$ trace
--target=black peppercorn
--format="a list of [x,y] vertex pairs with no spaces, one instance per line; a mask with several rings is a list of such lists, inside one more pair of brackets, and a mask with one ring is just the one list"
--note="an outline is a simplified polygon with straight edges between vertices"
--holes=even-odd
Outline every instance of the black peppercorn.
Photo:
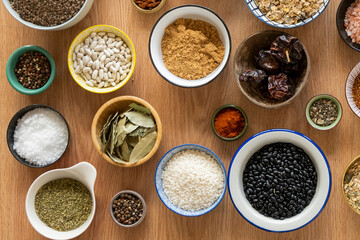
[[114,200],[114,202],[112,206],[114,216],[119,223],[127,225],[131,225],[135,223],[142,217],[143,213],[143,205],[140,199],[134,195],[124,193],[126,194],[120,194],[116,200]]

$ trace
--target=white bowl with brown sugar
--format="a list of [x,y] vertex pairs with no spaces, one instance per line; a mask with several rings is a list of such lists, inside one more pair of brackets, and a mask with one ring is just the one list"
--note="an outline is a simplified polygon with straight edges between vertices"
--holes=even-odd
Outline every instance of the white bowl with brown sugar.
[[155,24],[150,35],[149,44],[149,53],[152,63],[159,74],[167,81],[177,86],[188,88],[199,87],[207,84],[214,80],[224,69],[229,59],[231,50],[231,41],[229,31],[223,20],[213,11],[205,7],[197,5],[183,5],[174,8],[165,13]]

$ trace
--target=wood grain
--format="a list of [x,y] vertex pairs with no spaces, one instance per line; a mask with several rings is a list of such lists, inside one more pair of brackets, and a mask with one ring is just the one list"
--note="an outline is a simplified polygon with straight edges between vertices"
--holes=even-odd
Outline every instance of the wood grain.
[[[312,65],[308,83],[298,97],[289,105],[277,110],[263,109],[251,103],[240,92],[235,83],[232,58],[237,47],[247,36],[262,30],[273,29],[254,17],[242,0],[188,0],[168,1],[160,11],[150,15],[139,13],[129,0],[96,0],[88,16],[73,28],[57,32],[37,31],[24,26],[11,17],[2,3],[0,7],[0,24],[1,36],[0,67],[1,80],[0,133],[2,140],[0,147],[1,164],[0,169],[0,239],[43,239],[32,227],[25,214],[25,199],[28,188],[39,175],[48,170],[72,166],[81,161],[88,161],[96,167],[98,174],[95,186],[97,205],[95,218],[88,230],[81,235],[79,239],[282,239],[359,239],[360,216],[355,214],[343,200],[341,190],[341,175],[346,166],[360,151],[359,131],[360,127],[359,120],[348,107],[345,97],[345,81],[348,74],[360,59],[360,55],[345,44],[338,35],[335,24],[335,13],[340,0],[332,0],[323,14],[313,22],[305,26],[285,31],[299,37],[308,49]],[[159,159],[172,147],[185,143],[196,143],[212,149],[223,161],[227,169],[236,150],[247,138],[260,131],[272,128],[288,128],[304,133],[318,143],[328,158],[332,172],[333,184],[329,202],[317,219],[305,227],[294,232],[281,234],[262,231],[251,225],[238,214],[227,193],[219,206],[208,214],[195,218],[187,218],[177,215],[166,208],[157,196],[154,185],[154,173]],[[148,53],[148,38],[155,21],[166,11],[178,5],[191,3],[203,5],[212,9],[222,17],[230,30],[232,41],[232,51],[231,60],[222,74],[212,84],[196,89],[185,89],[173,86],[161,78],[152,66]],[[163,124],[163,140],[157,153],[149,162],[136,168],[126,169],[113,166],[102,159],[93,147],[90,130],[92,120],[98,108],[107,100],[122,95],[132,95],[146,99],[158,112]],[[72,80],[67,68],[66,57],[71,41],[81,30],[96,24],[110,24],[126,32],[135,45],[138,59],[133,77],[123,88],[111,94],[99,95],[85,91]],[[12,116],[21,108],[34,103],[46,104],[59,110],[69,122],[71,136],[70,145],[62,159],[52,166],[44,169],[31,169],[20,164],[11,156],[5,141],[7,126]],[[45,92],[35,96],[25,96],[15,91],[6,80],[5,68],[7,60],[14,50],[28,44],[40,45],[51,53],[56,63],[57,73],[54,82]],[[146,218],[141,225],[133,229],[124,229],[114,223],[109,215],[108,204],[114,194],[125,189],[131,189],[140,193],[147,202],[148,210]],[[240,105],[246,112],[249,119],[248,132],[238,141],[226,142],[217,138],[211,130],[210,119],[215,108],[228,103]],[[338,98],[343,106],[343,118],[336,128],[324,132],[313,129],[305,120],[305,106],[312,96],[327,92]]]

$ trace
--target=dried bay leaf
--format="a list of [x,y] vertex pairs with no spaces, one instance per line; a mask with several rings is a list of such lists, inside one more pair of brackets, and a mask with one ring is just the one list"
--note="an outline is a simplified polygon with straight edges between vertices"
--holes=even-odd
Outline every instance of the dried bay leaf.
[[130,133],[137,129],[139,126],[132,123],[133,122],[129,122],[127,123],[126,123],[125,127],[126,133]]
[[133,124],[144,127],[149,128],[151,128],[155,126],[155,124],[152,118],[148,115],[140,112],[134,111],[130,112],[123,113]]
[[133,136],[127,136],[126,140],[129,146],[135,147],[136,145],[136,143],[137,145],[139,141],[139,137],[137,136],[131,137]]
[[130,163],[135,163],[137,162],[144,157],[151,151],[155,144],[157,136],[157,132],[153,132],[148,135],[140,140],[139,142],[134,148],[130,155]]
[[151,128],[146,130],[142,136],[143,137],[144,137],[153,132],[156,131],[157,127],[155,126]]
[[119,117],[116,117],[112,124],[111,128],[110,132],[111,130],[111,134],[109,150],[110,154],[113,154],[114,153],[114,149],[116,142],[116,137],[117,133],[116,131]]
[[136,109],[134,110],[145,113],[150,115],[151,113],[150,109],[139,105],[135,103],[132,103],[128,106],[132,108],[132,109]]
[[107,151],[108,156],[114,161],[118,163],[125,164],[129,163],[125,161],[116,156],[111,154],[108,152]]
[[123,141],[123,142],[120,147],[121,147],[121,151],[123,158],[125,161],[129,161],[130,157],[130,150],[128,146],[127,141]]
[[125,138],[127,133],[125,128],[125,124],[127,120],[125,116],[124,118],[121,119],[117,125],[116,132],[116,145],[114,146],[118,147],[122,144]]

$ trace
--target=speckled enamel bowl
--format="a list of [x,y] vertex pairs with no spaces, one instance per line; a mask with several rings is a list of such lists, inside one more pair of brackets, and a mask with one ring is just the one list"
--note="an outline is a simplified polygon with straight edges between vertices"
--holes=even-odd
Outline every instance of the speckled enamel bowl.
[[[155,174],[155,185],[157,193],[160,199],[165,206],[173,212],[183,216],[190,217],[194,217],[203,215],[213,210],[220,203],[224,196],[226,191],[227,182],[226,175],[226,171],[224,166],[222,162],[219,158],[214,152],[209,149],[199,145],[193,144],[185,144],[173,148],[166,153],[161,159],[158,164]],[[221,194],[217,200],[209,207],[198,211],[190,211],[182,209],[177,206],[171,202],[167,196],[164,191],[162,179],[162,175],[165,167],[169,160],[176,154],[186,150],[196,150],[204,152],[209,155],[218,163],[222,170],[224,175],[224,183],[223,190]]]
[[[77,35],[71,44],[68,53],[68,59],[67,59],[69,71],[76,83],[86,90],[95,93],[109,93],[119,89],[125,85],[129,80],[134,72],[136,60],[136,55],[134,46],[132,42],[128,36],[123,32],[119,29],[109,25],[94,25],[84,30]],[[127,45],[130,48],[132,56],[132,65],[130,71],[125,79],[116,85],[112,87],[103,88],[91,87],[86,84],[85,81],[79,74],[75,73],[75,68],[74,70],[72,56],[76,46],[80,43],[84,41],[92,32],[109,32],[113,33],[118,37],[122,38],[122,39]]]
[[355,104],[353,97],[353,86],[356,79],[360,74],[360,63],[358,63],[352,70],[348,76],[347,78],[346,85],[346,98],[349,105],[353,112],[359,117],[360,117],[360,111],[359,107]]

